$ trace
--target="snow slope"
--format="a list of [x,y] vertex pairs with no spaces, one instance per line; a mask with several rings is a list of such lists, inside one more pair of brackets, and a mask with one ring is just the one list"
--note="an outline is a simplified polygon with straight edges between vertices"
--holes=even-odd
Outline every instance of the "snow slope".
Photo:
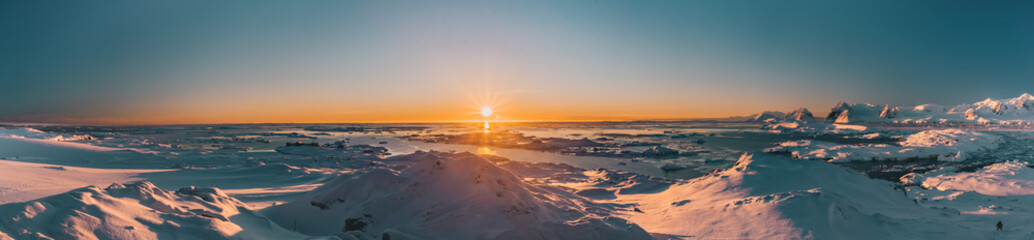
[[[950,230],[974,232],[980,235],[972,239],[1034,239],[1034,222],[1029,221],[1034,217],[1034,208],[1029,204],[1034,201],[1034,172],[1025,162],[1009,161],[992,164],[972,172],[962,172],[950,167],[943,167],[934,171],[921,174],[914,173],[902,177],[901,181],[907,185],[906,189],[909,195],[919,205],[933,209],[942,209],[950,213],[945,220],[951,220],[959,224],[958,228],[951,228]],[[1003,231],[995,231],[995,223],[1000,221],[1004,223]]]
[[123,182],[141,180],[137,175],[143,173],[162,172],[171,170],[108,169],[85,168],[47,164],[30,163],[4,160],[0,160],[0,204],[26,201],[60,193],[90,185],[105,185],[115,182]]
[[98,168],[128,168],[127,166],[134,168],[167,168],[170,164],[164,157],[158,156],[147,151],[133,148],[120,148],[100,146],[96,145],[91,142],[74,142],[51,140],[46,139],[50,134],[39,135],[36,129],[0,129],[0,159],[5,159],[26,162],[31,162]]
[[600,168],[593,170],[580,169],[566,164],[548,163],[533,163],[508,160],[496,163],[501,167],[511,171],[523,178],[527,182],[544,183],[571,189],[568,191],[592,199],[615,199],[616,195],[633,194],[650,194],[665,191],[674,181],[662,178],[652,177],[628,172],[616,171]]
[[980,193],[985,195],[996,196],[1023,195],[1034,195],[1034,168],[1029,167],[1027,162],[1009,161],[989,165],[974,172],[955,172],[950,168],[944,168],[922,174],[912,173],[902,178],[903,183],[920,185],[925,188],[935,189],[942,191],[955,190]]
[[796,160],[787,157],[761,153],[749,153],[742,156],[733,167],[710,175],[672,186],[666,191],[656,194],[619,196],[616,202],[637,204],[642,212],[629,212],[627,218],[650,232],[668,234],[694,239],[978,239],[973,231],[951,231],[958,227],[945,212],[916,205],[890,182],[871,179],[855,172],[825,162]]
[[499,167],[486,158],[469,153],[418,152],[404,158],[414,164],[401,171],[378,169],[359,176],[342,176],[289,203],[264,209],[264,213],[283,226],[311,235],[327,235],[350,231],[360,231],[375,237],[388,236],[392,239],[651,239],[647,233],[635,225],[592,209],[590,201],[566,194],[526,183],[509,171]]
[[217,188],[184,188],[174,192],[163,190],[146,181],[128,184],[115,184],[103,189],[93,186],[83,188],[29,202],[0,205],[0,239],[225,239],[229,238],[248,239],[301,239],[302,235],[286,231],[263,217],[256,215],[240,202],[227,196]]

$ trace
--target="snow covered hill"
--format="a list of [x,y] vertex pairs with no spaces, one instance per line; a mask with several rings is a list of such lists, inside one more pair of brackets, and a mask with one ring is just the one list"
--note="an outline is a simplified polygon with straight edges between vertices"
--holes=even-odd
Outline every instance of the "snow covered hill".
[[227,196],[218,189],[189,187],[172,192],[161,189],[146,181],[128,184],[115,184],[103,189],[93,186],[78,189],[65,193],[27,202],[0,205],[0,239],[225,239],[229,238],[248,239],[299,239],[304,236],[283,229],[263,217],[254,214],[239,201]]
[[973,230],[960,230],[953,213],[917,205],[890,182],[872,179],[853,171],[820,161],[804,161],[765,153],[749,153],[742,156],[732,168],[670,187],[667,191],[648,195],[623,195],[616,200],[623,203],[638,204],[642,212],[629,212],[628,219],[651,232],[683,236],[693,239],[979,239]]
[[1034,195],[1034,168],[1029,167],[1029,163],[1014,161],[1009,161],[989,165],[974,172],[953,172],[954,169],[940,169],[922,174],[916,173],[911,173],[902,178],[903,184],[918,185],[928,189],[936,189],[941,191],[956,190],[981,193],[985,195],[996,196],[1023,195]]
[[413,165],[401,171],[378,169],[359,176],[343,176],[333,180],[292,202],[267,209],[263,212],[282,226],[313,235],[326,235],[358,231],[376,237],[388,236],[392,239],[651,239],[650,235],[639,227],[619,218],[608,216],[606,211],[594,209],[592,202],[573,194],[528,184],[509,171],[499,167],[486,158],[474,154],[430,151],[416,153],[403,157]]

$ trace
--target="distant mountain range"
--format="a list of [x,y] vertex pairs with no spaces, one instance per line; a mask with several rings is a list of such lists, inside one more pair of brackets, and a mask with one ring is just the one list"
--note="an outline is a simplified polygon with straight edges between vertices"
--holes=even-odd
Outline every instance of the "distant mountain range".
[[[989,98],[979,102],[949,106],[933,104],[925,104],[914,106],[901,106],[879,105],[868,103],[853,103],[840,102],[836,104],[823,121],[838,123],[876,122],[897,123],[970,123],[993,124],[1029,124],[1034,122],[1034,96],[1025,93],[1015,98],[997,99]],[[804,122],[817,121],[808,109],[802,108],[788,113],[769,111],[751,115],[747,121],[765,122],[771,119],[780,120],[792,120]]]

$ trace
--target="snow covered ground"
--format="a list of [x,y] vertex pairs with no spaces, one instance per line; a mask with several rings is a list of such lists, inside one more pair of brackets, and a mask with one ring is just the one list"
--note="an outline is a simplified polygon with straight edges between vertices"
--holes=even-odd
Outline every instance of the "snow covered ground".
[[902,182],[906,184],[922,186],[924,188],[945,191],[955,190],[969,192],[975,192],[986,195],[993,196],[1034,195],[1034,170],[1027,162],[1009,161],[989,165],[972,172],[959,172],[953,168],[943,168],[923,174],[912,173],[903,177]]
[[169,170],[111,169],[102,169],[22,162],[7,160],[0,160],[0,204],[26,201],[60,193],[90,185],[104,185],[108,184],[143,180],[137,174],[170,171]]
[[669,190],[657,194],[621,196],[616,202],[640,205],[641,212],[628,212],[628,219],[648,231],[702,239],[962,239],[974,239],[979,235],[970,231],[951,231],[955,224],[938,210],[917,206],[890,182],[875,180],[825,162],[796,160],[786,157],[760,153],[750,153],[743,156],[734,167],[703,177],[672,186]]
[[161,189],[146,181],[128,184],[113,184],[104,188],[93,186],[76,189],[65,193],[23,203],[0,205],[0,239],[12,238],[21,239],[224,239],[228,238],[247,239],[301,239],[303,235],[285,230],[251,211],[239,201],[214,188],[184,188],[173,192]]
[[513,173],[498,166],[486,158],[469,153],[431,152],[418,152],[404,159],[390,159],[386,161],[410,161],[412,165],[402,170],[379,169],[360,176],[342,176],[289,203],[271,207],[265,210],[266,215],[283,225],[297,226],[296,231],[313,235],[326,235],[338,232],[361,231],[375,237],[388,235],[392,239],[570,239],[645,239],[651,236],[639,227],[595,209],[595,203],[566,192],[541,187],[524,182]]
[[[804,108],[787,114],[774,114],[762,123],[720,123],[666,122],[578,124],[548,123],[493,127],[558,142],[595,142],[594,148],[621,146],[607,151],[657,152],[654,158],[625,153],[603,156],[587,156],[547,150],[410,141],[401,137],[462,135],[479,129],[459,125],[238,125],[150,127],[9,126],[0,130],[0,239],[383,239],[789,239],[1028,239],[1034,210],[1023,203],[1034,202],[1034,135],[1029,132],[991,132],[955,125],[929,125],[919,129],[832,123],[814,117]],[[1006,231],[993,231],[996,221],[1004,221]]]

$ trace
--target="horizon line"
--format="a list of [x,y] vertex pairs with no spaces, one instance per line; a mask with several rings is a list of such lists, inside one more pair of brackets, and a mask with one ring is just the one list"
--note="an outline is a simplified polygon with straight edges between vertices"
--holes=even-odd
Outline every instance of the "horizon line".
[[[0,122],[0,126],[5,125],[9,125],[16,126],[20,125],[59,126],[76,126],[133,127],[156,126],[187,126],[210,125],[252,125],[275,124],[438,124],[461,123],[482,123],[487,121],[481,120],[445,120],[441,121],[378,121],[356,122],[233,122],[211,123],[155,123],[133,124],[106,124],[84,123],[59,123],[37,122]],[[578,120],[491,120],[486,122],[501,123],[590,123],[613,122],[666,122],[689,121],[717,121],[721,120],[734,121],[739,121],[739,118],[747,118],[751,115],[745,116],[716,117],[700,118],[675,118],[641,119],[611,120],[598,119]]]

